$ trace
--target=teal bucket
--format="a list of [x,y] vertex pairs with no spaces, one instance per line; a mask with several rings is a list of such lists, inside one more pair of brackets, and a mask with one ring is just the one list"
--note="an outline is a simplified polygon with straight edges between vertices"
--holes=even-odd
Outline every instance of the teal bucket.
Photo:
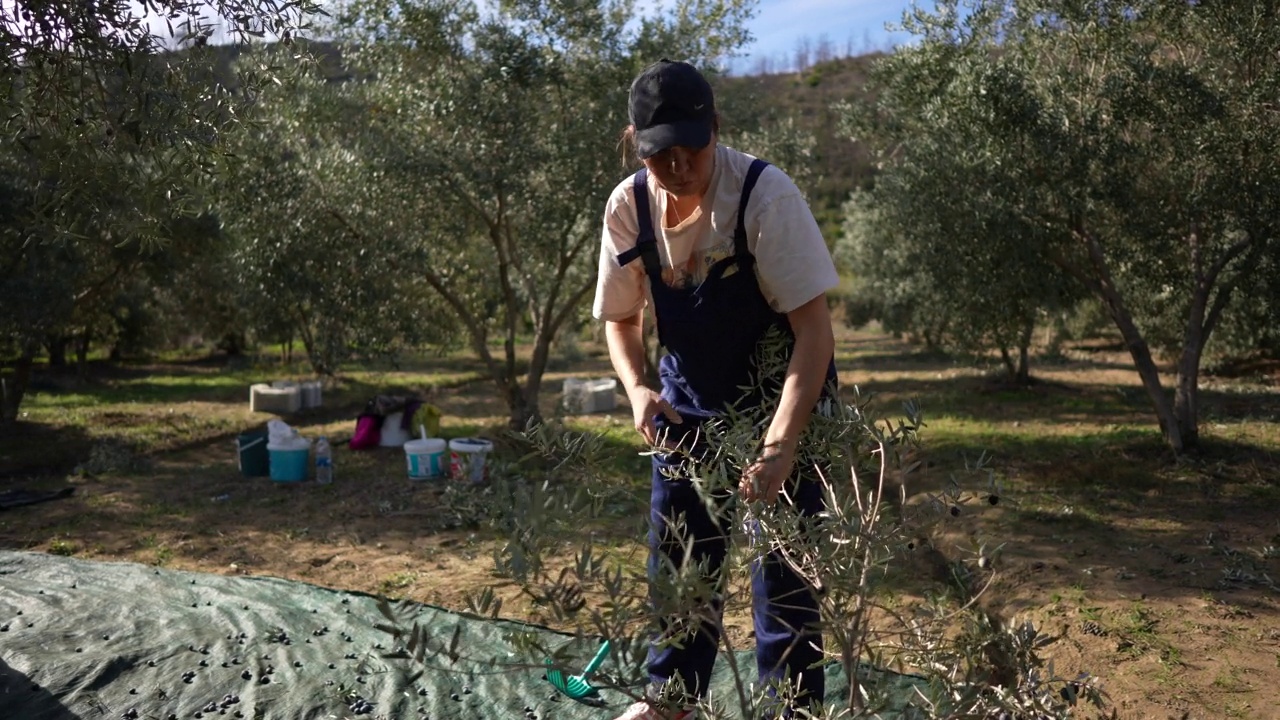
[[307,443],[300,446],[280,447],[268,445],[270,472],[271,481],[285,483],[302,482],[307,479],[309,465],[310,445]]
[[242,434],[237,437],[237,448],[240,472],[247,477],[264,477],[269,475],[269,454],[267,448],[268,436],[267,432],[251,432]]

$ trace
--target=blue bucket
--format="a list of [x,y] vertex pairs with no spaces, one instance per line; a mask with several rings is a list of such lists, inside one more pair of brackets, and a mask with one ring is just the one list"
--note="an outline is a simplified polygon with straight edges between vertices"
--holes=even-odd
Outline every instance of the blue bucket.
[[302,441],[306,444],[292,444],[284,447],[272,445],[268,445],[270,472],[271,481],[288,483],[305,481],[308,475],[310,448],[310,442]]

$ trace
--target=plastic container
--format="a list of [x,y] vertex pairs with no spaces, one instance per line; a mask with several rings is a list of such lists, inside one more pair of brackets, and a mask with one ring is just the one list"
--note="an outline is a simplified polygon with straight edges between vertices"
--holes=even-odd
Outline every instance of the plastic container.
[[403,412],[398,411],[386,415],[383,421],[380,432],[379,445],[383,447],[401,447],[412,438],[409,431],[402,427],[403,419]]
[[563,400],[566,410],[575,413],[592,413],[613,411],[616,407],[616,398],[617,382],[615,378],[589,379],[567,378],[564,382],[562,390]]
[[247,477],[265,477],[269,475],[268,433],[263,431],[240,434],[237,438],[237,447],[239,467],[242,474]]
[[438,407],[424,402],[416,411],[410,423],[410,430],[415,432],[424,427],[428,438],[439,438],[442,413]]
[[299,385],[300,389],[302,408],[305,409],[321,407],[322,403],[322,382],[317,380],[303,382]]
[[328,441],[327,437],[321,436],[317,441],[315,454],[316,482],[320,484],[330,484],[333,480],[333,474],[334,470],[331,446]]
[[482,483],[487,479],[487,456],[493,449],[493,445],[490,441],[479,438],[459,438],[450,441],[449,446],[451,459],[450,466],[450,475],[455,480]]
[[267,448],[269,455],[270,475],[271,481],[284,483],[301,482],[306,480],[308,474],[310,449],[310,442],[304,438],[297,437],[286,440],[282,443],[268,443]]
[[446,470],[445,457],[448,443],[443,439],[434,438],[421,438],[407,441],[404,445],[409,480],[424,480],[443,478]]
[[275,387],[265,384],[253,384],[250,389],[250,406],[251,412],[286,414],[297,412],[302,406],[302,398],[300,389],[295,385],[289,385],[281,387]]

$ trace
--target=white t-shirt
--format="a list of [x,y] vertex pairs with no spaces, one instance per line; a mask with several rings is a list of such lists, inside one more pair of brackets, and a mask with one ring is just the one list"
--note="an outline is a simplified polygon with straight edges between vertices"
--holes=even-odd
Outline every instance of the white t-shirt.
[[[756,259],[755,269],[762,292],[773,309],[786,314],[839,284],[839,276],[815,219],[795,183],[782,171],[771,164],[762,172],[752,192],[747,209],[746,227],[749,251]],[[658,187],[651,174],[648,181],[650,210],[665,280],[672,287],[696,286],[715,262],[734,253],[734,237],[742,187],[753,157],[720,144],[716,149],[710,187],[699,208],[673,228],[666,226],[667,208],[673,197]],[[633,181],[630,176],[614,189],[606,206],[597,287],[592,314],[600,320],[619,320],[634,315],[651,302],[648,280],[640,257],[621,267],[616,256],[635,247],[638,231]],[[737,265],[727,268],[726,275],[737,271]]]

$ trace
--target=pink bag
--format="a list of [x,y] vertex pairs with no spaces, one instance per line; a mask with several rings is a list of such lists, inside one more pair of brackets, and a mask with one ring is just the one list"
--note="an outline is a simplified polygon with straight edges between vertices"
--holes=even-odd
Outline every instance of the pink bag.
[[357,418],[355,431],[349,443],[350,449],[355,450],[369,449],[378,447],[380,443],[380,430],[383,418],[375,414],[362,414]]

